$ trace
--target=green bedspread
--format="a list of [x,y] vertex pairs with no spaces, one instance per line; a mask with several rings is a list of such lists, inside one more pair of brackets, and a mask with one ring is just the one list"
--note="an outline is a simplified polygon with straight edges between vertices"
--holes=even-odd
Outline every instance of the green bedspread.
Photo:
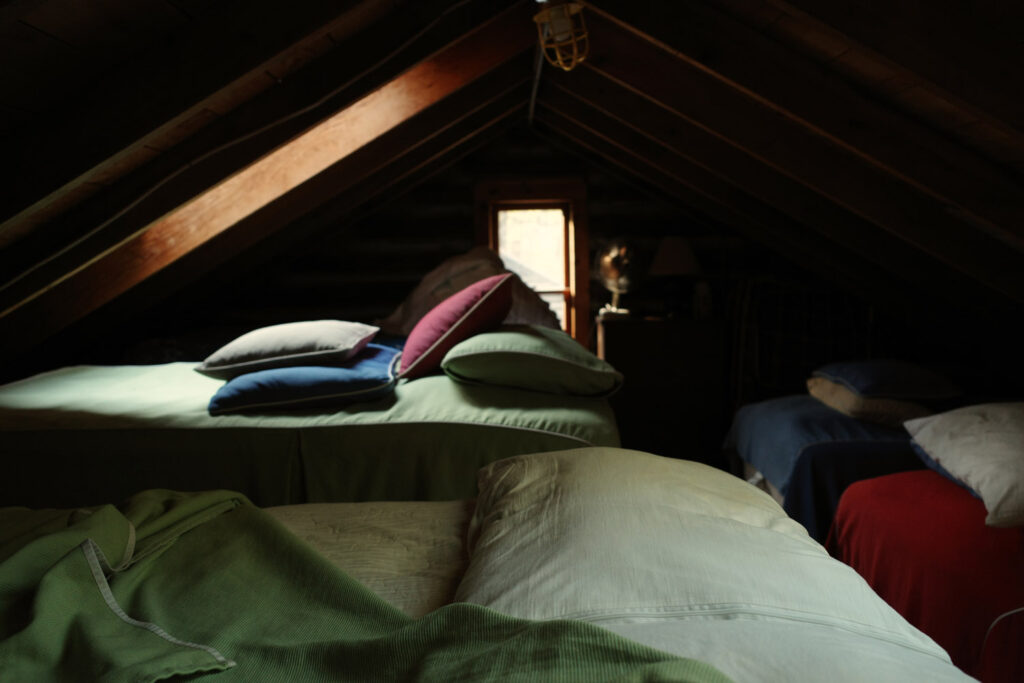
[[124,499],[138,491],[159,488],[187,491],[226,489],[242,492],[263,507],[296,503],[380,500],[451,500],[475,496],[477,470],[493,461],[514,455],[595,445],[618,446],[615,418],[606,399],[541,393],[501,387],[462,385],[441,374],[398,383],[393,396],[328,411],[292,411],[275,414],[209,416],[207,402],[223,382],[196,373],[192,362],[147,366],[79,366],[62,368],[0,387],[0,458],[7,476],[0,478],[0,505],[54,505],[70,507]]
[[188,680],[243,681],[539,680],[722,681],[725,677],[708,665],[659,652],[583,622],[563,621],[530,622],[469,604],[451,605],[413,620],[337,569],[239,494],[221,491],[187,495],[154,489],[135,496],[122,505],[78,510],[0,509],[0,681],[153,681],[188,675]]

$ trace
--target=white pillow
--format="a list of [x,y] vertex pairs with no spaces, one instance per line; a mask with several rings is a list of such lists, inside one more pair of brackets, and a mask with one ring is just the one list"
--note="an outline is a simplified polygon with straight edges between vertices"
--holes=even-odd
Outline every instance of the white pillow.
[[951,476],[971,489],[982,499],[988,512],[985,524],[996,527],[1024,526],[1024,403],[989,403],[968,406],[930,416],[907,421],[904,425],[918,448]]
[[807,624],[848,631],[945,657],[940,648],[900,617],[849,567],[833,559],[764,492],[727,473],[702,464],[616,448],[588,448],[511,457],[481,469],[477,507],[469,534],[470,562],[455,599],[480,604],[514,616],[533,619],[576,618],[608,624],[652,620],[759,620],[770,630],[772,623]]

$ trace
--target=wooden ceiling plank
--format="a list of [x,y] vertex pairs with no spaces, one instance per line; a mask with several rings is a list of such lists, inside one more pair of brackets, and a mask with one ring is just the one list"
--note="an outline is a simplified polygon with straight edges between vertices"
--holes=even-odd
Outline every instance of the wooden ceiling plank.
[[[326,172],[297,189],[287,203],[278,203],[283,214],[273,221],[251,219],[243,229],[226,231],[182,259],[189,269],[189,279],[246,250],[261,250],[267,254],[280,253],[296,242],[306,239],[314,232],[344,221],[354,210],[385,191],[392,185],[419,171],[470,140],[475,133],[496,125],[524,107],[527,97],[528,70],[524,68],[520,77],[512,81],[490,78],[481,86],[456,95],[441,107],[426,112],[398,128],[387,136],[341,160]],[[273,226],[283,221],[288,223],[288,230],[276,230]],[[182,278],[176,275],[168,279],[180,283]]]
[[[100,255],[116,248],[119,243],[132,238],[138,227],[172,213],[185,197],[191,197],[201,193],[223,179],[219,173],[208,174],[202,166],[178,178],[144,204],[126,213],[103,231],[93,234],[90,238],[74,244],[28,271],[10,271],[24,273],[22,277],[0,284],[0,310],[9,303],[24,299]],[[532,67],[528,58],[511,59],[489,75],[489,88],[503,89],[531,75]],[[487,102],[493,91],[474,91],[481,99],[477,101],[457,95],[462,107],[467,112]],[[439,130],[450,124],[453,119],[441,117],[434,122]],[[435,131],[418,129],[418,133],[424,140]],[[369,169],[375,162],[371,157],[363,161]],[[412,146],[416,145],[416,139],[408,139],[405,144]],[[358,173],[361,169],[357,166],[353,172]]]
[[[196,261],[190,263],[192,255],[179,261],[87,318],[80,320],[60,335],[82,340],[100,338],[132,316],[149,310],[154,301],[161,301],[170,294],[173,298],[165,303],[171,309],[187,310],[196,297],[208,299],[211,285],[220,296],[230,299],[232,290],[265,261],[279,260],[290,245],[326,228],[343,231],[350,222],[363,216],[367,203],[382,206],[387,197],[398,195],[491,140],[524,110],[528,94],[525,90],[511,99],[512,106],[501,115],[500,108],[489,108],[490,122],[478,114],[471,117],[479,123],[454,128],[369,176],[333,199],[325,211],[303,219],[289,228],[259,242],[239,259],[232,259],[221,266],[197,249]],[[57,338],[52,338],[33,349],[26,362],[37,362],[43,370],[52,365],[52,358],[62,350]],[[211,274],[195,283],[196,274],[205,271]],[[181,284],[191,282],[193,286],[182,289]],[[292,227],[297,232],[293,240]],[[5,346],[0,338],[0,349]]]
[[51,1],[20,15],[20,20],[79,49],[100,67],[105,66],[115,58],[121,59],[138,51],[152,41],[160,38],[188,21],[187,16],[163,0],[133,0],[126,2],[115,0],[90,0],[90,12],[82,12],[71,2]]
[[[372,144],[395,144],[389,136],[406,122],[475,82],[505,92],[530,75],[527,69],[519,69],[519,80],[511,84],[490,77],[494,69],[532,48],[536,37],[531,26],[517,21],[517,15],[506,15],[418,65],[310,131],[302,142],[300,171],[278,164],[280,149],[219,185],[216,191],[202,195],[132,236],[127,240],[23,300],[6,307],[0,318],[0,328],[26,323],[36,335],[46,336],[96,309],[169,266],[203,244],[229,231],[251,244],[302,216],[312,207],[373,171],[367,164],[354,168],[345,159]],[[444,109],[445,124],[417,132],[417,139],[428,139],[489,101],[477,92],[469,92],[459,108]],[[388,154],[378,148],[373,156],[382,165],[409,150],[408,140],[402,138],[402,144]],[[252,192],[256,186],[273,191],[271,198],[261,198]],[[236,252],[220,250],[218,259],[225,260]],[[0,335],[21,346],[13,334]],[[336,162],[323,154],[326,145]],[[521,99],[526,95],[523,90],[515,96]]]
[[[72,181],[79,184],[98,174],[111,183],[115,171],[126,175],[123,181],[79,207],[61,201],[62,216],[46,207],[57,202],[61,193],[70,191],[67,185],[0,225],[0,272],[20,273],[102,225],[102,233],[88,237],[91,242],[106,241],[109,246],[125,236],[108,222],[117,209],[136,202],[140,196],[147,195],[144,205],[130,210],[146,222],[175,207],[170,204],[157,211],[159,202],[148,194],[159,185],[159,196],[167,196],[168,186],[182,186],[181,178],[167,179],[188,166],[188,177],[209,176],[211,181],[228,176],[270,148],[298,134],[332,106],[341,108],[400,73],[410,62],[427,57],[477,26],[464,15],[476,6],[453,5],[459,11],[441,12],[434,24],[415,23],[405,14],[386,25],[375,25],[268,91],[271,80],[266,74],[256,74],[264,82],[257,88],[243,78],[208,98],[210,109],[225,116],[157,159],[149,161],[147,140],[174,135],[173,125],[183,122],[194,109],[181,114],[172,122]],[[395,54],[394,35],[405,36],[412,32],[419,36]],[[352,12],[358,22],[370,21],[362,4]],[[433,0],[416,5],[424,10],[448,3],[452,0]],[[45,215],[49,219],[44,230],[36,230]],[[143,218],[144,208],[153,208],[152,218]]]
[[799,266],[868,300],[881,300],[883,306],[895,306],[904,301],[905,290],[896,288],[891,291],[885,285],[889,276],[869,277],[845,255],[838,252],[834,245],[807,234],[786,218],[777,215],[771,207],[741,202],[733,191],[723,190],[711,176],[700,177],[689,171],[667,170],[646,156],[638,155],[608,139],[589,130],[545,107],[538,111],[538,121],[558,135],[603,159],[606,163],[646,182],[733,229],[752,241],[774,251]]
[[[296,136],[330,110],[332,104],[340,108],[401,73],[401,64],[392,62],[368,72],[358,59],[375,55],[375,51],[353,53],[348,44],[295,77],[206,128],[169,153],[163,155],[73,211],[61,203],[56,205],[66,212],[39,210],[52,219],[43,230],[25,229],[25,237],[0,253],[0,273],[31,274],[31,282],[41,283],[93,255],[113,247],[143,225],[175,209],[183,198],[199,193],[259,158],[265,151]],[[403,57],[424,59],[467,33],[463,15],[453,13],[403,53]],[[505,11],[513,14],[504,20],[530,26],[526,3]],[[12,298],[4,292],[14,287],[26,293],[32,284],[19,282],[0,284],[0,297]],[[145,148],[131,151],[132,157],[153,155]],[[371,40],[374,50],[395,50]],[[378,34],[375,29],[362,38],[371,39]],[[353,68],[362,75],[353,77]],[[105,183],[116,179],[104,176]]]
[[[548,77],[553,87],[543,90],[542,103],[595,130],[607,129],[624,143],[649,154],[659,154],[664,149],[687,160],[792,219],[868,262],[905,278],[943,287],[951,285],[949,271],[936,261],[885,231],[844,209],[804,186],[685,120],[629,91],[603,79],[593,71]],[[959,286],[950,293],[961,292]]]
[[[179,32],[100,81],[77,79],[94,85],[58,112],[37,118],[32,128],[10,133],[5,141],[9,158],[17,161],[22,170],[9,194],[5,193],[0,201],[0,234],[12,221],[28,220],[32,210],[57,197],[69,185],[89,180],[89,173],[96,169],[103,170],[103,161],[140,142],[157,141],[180,125],[179,117],[189,118],[206,106],[206,99],[216,99],[222,88],[235,82],[260,79],[267,84],[264,63],[291,49],[301,50],[308,36],[281,30],[274,42],[255,43],[238,34],[239,28],[230,24],[190,22],[187,31]],[[290,29],[297,32],[303,18],[308,30],[326,32],[328,25],[348,17],[347,6],[329,11],[322,3],[299,2],[293,9]],[[255,3],[246,9],[251,21],[258,14],[279,15],[279,9],[271,3]],[[388,0],[373,0],[382,13],[392,7]],[[139,88],[148,90],[151,94],[140,102]],[[76,88],[64,88],[65,94],[78,92]]]
[[[380,205],[388,197],[397,196],[490,141],[516,117],[525,110],[528,91],[524,88],[510,92],[498,101],[470,117],[459,125],[445,130],[424,144],[414,146],[399,159],[375,171],[355,185],[332,197],[324,204],[289,226],[288,230],[278,232],[250,247],[243,257],[227,262],[228,272],[250,270],[253,265],[275,259],[295,246],[329,230],[342,230],[344,225]],[[176,285],[182,282],[171,270],[159,277]],[[189,278],[193,278],[200,269],[189,267]]]
[[[682,3],[675,11],[686,30],[672,30],[670,20],[645,25],[672,40],[671,47],[651,35],[636,33],[664,51],[674,52],[727,82],[764,100],[867,161],[943,203],[976,215],[978,225],[983,225],[992,235],[1024,249],[1024,204],[1019,198],[1024,190],[1020,183],[984,158],[872,98],[854,86],[825,72],[819,65],[703,3]],[[609,22],[623,29],[630,16],[628,8],[620,18],[594,8],[594,17],[587,22],[593,32],[592,47],[599,46],[602,33]],[[837,58],[843,60],[859,47]]]
[[[916,259],[914,254],[865,255],[865,247],[881,248],[869,237],[859,237],[855,234],[840,234],[841,240],[834,231],[821,230],[819,221],[828,219],[835,211],[821,215],[812,210],[794,210],[795,203],[779,207],[772,197],[766,200],[748,186],[737,185],[734,177],[725,178],[709,170],[704,166],[663,146],[661,142],[648,138],[624,122],[612,120],[596,110],[584,110],[565,102],[553,102],[547,97],[540,101],[547,111],[554,111],[579,127],[633,155],[643,158],[651,164],[703,191],[720,202],[733,204],[749,216],[757,216],[769,207],[778,232],[778,225],[789,225],[794,239],[812,240],[819,247],[827,243],[829,253],[846,253],[855,263],[872,266],[868,268],[859,267],[863,276],[875,280],[884,279],[898,283],[904,288],[911,282],[921,291],[932,293],[963,308],[972,293],[979,300],[985,292],[969,281],[961,282],[944,270]],[[630,119],[643,118],[643,113],[633,108]],[[843,220],[842,215],[836,215],[835,220]]]
[[[943,3],[941,8],[928,8],[920,2],[896,1],[876,4],[881,15],[866,10],[862,3],[839,3],[810,0],[770,0],[771,4],[790,14],[819,22],[845,34],[858,43],[917,74],[976,109],[983,111],[999,111],[1009,98],[1020,102],[1019,74],[1024,67],[1024,52],[1021,48],[1019,28],[1024,20],[1021,3],[1009,2],[999,3],[1002,14],[995,13],[992,2],[981,8],[970,2]],[[1024,132],[1024,121],[1010,119],[1008,123]]]
[[[95,78],[95,73],[90,71],[88,63],[82,59],[79,51],[50,36],[22,23],[16,21],[5,25],[0,24],[0,77],[4,86],[0,99],[5,105],[13,108],[31,111],[34,115],[44,110],[58,97],[62,89],[75,86],[83,80]],[[40,88],[39,83],[48,83],[50,87]]]
[[887,230],[959,271],[1019,301],[1024,299],[1024,269],[1020,268],[1019,253],[955,217],[930,198],[838,145],[816,129],[809,127],[736,85],[722,80],[697,64],[598,20],[591,23],[591,56],[584,65],[684,117],[857,214]]

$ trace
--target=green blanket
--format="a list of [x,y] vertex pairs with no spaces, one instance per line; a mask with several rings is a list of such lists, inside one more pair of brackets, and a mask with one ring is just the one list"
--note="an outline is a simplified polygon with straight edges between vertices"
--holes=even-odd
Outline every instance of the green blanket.
[[709,665],[659,652],[583,622],[561,621],[533,622],[509,617],[476,605],[453,604],[417,620],[403,614],[324,559],[239,494],[221,491],[193,494],[148,490],[121,505],[79,510],[0,509],[0,678],[13,681],[155,681],[188,675],[188,680],[239,681],[446,681],[531,680],[723,681],[727,679]]

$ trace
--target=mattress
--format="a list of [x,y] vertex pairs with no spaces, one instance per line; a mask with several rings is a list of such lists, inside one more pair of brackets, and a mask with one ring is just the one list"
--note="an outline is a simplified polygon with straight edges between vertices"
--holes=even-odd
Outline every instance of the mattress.
[[985,505],[962,487],[929,469],[888,475],[852,484],[842,496],[828,545],[831,553],[858,571],[876,591],[905,618],[937,641],[964,671],[985,681],[1024,681],[1024,540],[1024,529],[987,527]]
[[149,487],[188,490],[219,488],[240,491],[262,506],[307,502],[381,500],[454,500],[475,495],[475,471],[490,461],[515,454],[592,445],[618,445],[615,419],[606,399],[551,394],[486,385],[461,385],[442,375],[399,381],[392,396],[332,411],[210,416],[205,408],[221,382],[196,373],[192,362],[148,366],[76,366],[49,372],[0,387],[0,453],[7,475],[0,484],[0,501],[8,504],[62,506],[85,505],[117,500]]
[[452,601],[467,564],[466,533],[474,506],[474,500],[433,501],[306,504],[264,508],[269,514],[336,566],[412,617],[420,617]]
[[[543,463],[544,453],[499,462],[522,461],[535,481],[522,481],[504,469],[482,474],[483,497],[479,502],[357,503],[285,506],[267,511],[333,563],[411,615],[421,615],[453,599],[474,602],[520,618],[582,620],[659,650],[707,662],[735,680],[817,681],[826,669],[831,681],[968,681],[934,642],[895,614],[852,570],[833,559],[765,495],[726,474],[699,464],[660,458],[654,465],[667,466],[679,476],[650,471],[636,453],[612,448],[560,452],[554,465]],[[502,500],[534,488],[540,497],[521,508],[502,507]],[[667,568],[662,580],[652,579],[655,567]],[[498,522],[507,530],[497,537],[491,532]],[[639,523],[648,534],[631,533]],[[579,463],[579,472],[566,466],[567,462]],[[580,470],[596,475],[581,480]],[[640,486],[650,495],[637,498]],[[511,479],[505,491],[494,492]]]

